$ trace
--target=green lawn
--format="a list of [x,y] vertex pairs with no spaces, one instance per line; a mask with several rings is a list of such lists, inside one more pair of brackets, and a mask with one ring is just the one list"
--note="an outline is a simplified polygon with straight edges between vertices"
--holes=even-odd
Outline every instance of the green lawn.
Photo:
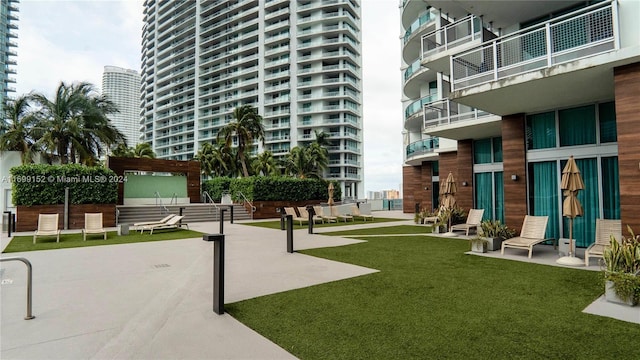
[[87,241],[83,241],[83,237],[81,233],[67,234],[60,234],[60,243],[57,243],[55,236],[38,237],[34,246],[32,236],[15,236],[3,252],[4,253],[33,251],[38,250],[44,250],[59,249],[79,247],[107,245],[168,240],[174,240],[192,238],[201,238],[204,233],[182,229],[177,230],[160,230],[151,235],[147,232],[141,235],[139,232],[132,231],[127,235],[118,236],[116,232],[108,232],[107,240],[103,240],[103,235],[87,235]]
[[399,226],[387,227],[381,230],[381,228],[366,228],[351,230],[341,231],[323,232],[322,235],[339,236],[349,236],[360,235],[364,236],[369,235],[378,235],[383,234],[387,235],[406,234],[431,234],[431,227],[423,225],[401,225]]
[[[306,254],[378,269],[379,273],[266,296],[226,305],[226,310],[235,317],[301,359],[634,359],[638,359],[639,325],[582,313],[583,309],[603,292],[599,272],[554,267],[464,254],[469,246],[467,241],[419,236],[363,237],[367,242],[347,246],[301,251]],[[378,233],[396,230],[378,228]]]
[[[348,225],[372,224],[379,223],[398,221],[402,221],[402,219],[392,218],[376,218],[372,221],[368,219],[365,223],[360,219],[353,221],[344,222],[344,221],[328,223],[326,221],[324,224],[318,223],[314,224],[314,228],[337,227]],[[246,223],[242,223],[245,225],[255,226],[273,229],[280,229],[280,220],[276,220],[274,221],[265,221]],[[299,225],[299,223],[294,221],[294,229],[308,229],[308,224],[303,222],[303,225]]]

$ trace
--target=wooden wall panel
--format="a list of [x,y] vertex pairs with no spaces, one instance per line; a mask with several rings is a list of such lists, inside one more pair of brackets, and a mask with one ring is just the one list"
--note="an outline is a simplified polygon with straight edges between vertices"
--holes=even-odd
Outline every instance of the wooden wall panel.
[[[473,157],[472,140],[459,140],[457,146],[457,176],[455,177],[457,184],[457,189],[456,200],[458,206],[468,212],[469,209],[473,208]],[[463,186],[463,182],[467,182],[467,186]]]
[[621,218],[625,235],[628,224],[636,233],[640,232],[640,143],[638,137],[640,126],[640,63],[635,63],[614,69],[615,102],[618,150]]
[[406,213],[415,213],[415,203],[420,202],[421,199],[420,194],[422,171],[421,166],[403,166],[403,212]]
[[[39,214],[52,214],[59,213],[58,225],[59,229],[64,229],[64,205],[36,205],[32,206],[18,206],[16,218],[16,231],[36,231]],[[103,227],[116,227],[115,214],[116,208],[115,204],[71,204],[69,207],[69,212],[68,229],[82,229],[84,226],[84,213],[103,213]]]
[[[107,157],[106,166],[120,176],[124,175],[124,171],[172,172],[170,173],[184,173],[187,177],[187,193],[191,203],[201,203],[200,184],[200,163],[197,161],[185,161],[157,159],[128,158],[114,157]],[[124,183],[118,184],[118,204],[122,206],[124,195]]]
[[432,191],[432,162],[423,162],[421,169],[421,185],[418,191],[420,195],[420,199],[419,204],[421,210],[424,209],[431,211],[433,210]]
[[[502,133],[504,189],[505,222],[507,226],[520,231],[524,217],[527,213],[527,199],[526,162],[525,118],[524,114],[515,114],[502,117]],[[512,175],[518,175],[518,180],[514,182],[511,178]]]

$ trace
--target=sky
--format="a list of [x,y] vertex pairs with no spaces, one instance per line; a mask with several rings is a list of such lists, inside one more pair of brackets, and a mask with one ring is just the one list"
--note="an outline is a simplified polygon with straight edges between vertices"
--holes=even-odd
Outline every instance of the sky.
[[[142,1],[130,0],[38,0],[21,0],[19,4],[19,17],[16,96],[34,91],[50,95],[60,82],[88,81],[101,88],[104,65],[123,67],[140,71],[140,55],[142,20]],[[400,58],[400,33],[398,0],[361,0],[362,10],[362,25],[364,160],[364,177],[365,197],[369,191],[401,190],[403,154]]]

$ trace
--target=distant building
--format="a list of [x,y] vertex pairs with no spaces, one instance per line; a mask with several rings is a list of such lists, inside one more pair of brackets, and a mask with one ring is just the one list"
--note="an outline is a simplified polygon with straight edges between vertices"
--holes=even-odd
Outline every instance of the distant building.
[[113,66],[104,66],[102,92],[112,101],[117,105],[120,111],[117,113],[109,115],[116,128],[122,132],[125,136],[129,147],[133,147],[140,142],[140,133],[139,129],[140,113],[140,95],[141,77],[137,71]]
[[400,194],[398,190],[384,190],[383,193],[383,198],[386,199],[398,199],[400,198]]
[[14,39],[17,39],[18,19],[17,13],[19,12],[18,6],[19,0],[2,0],[0,11],[0,47],[1,51],[0,56],[0,65],[2,70],[0,72],[2,78],[0,82],[0,111],[8,95],[15,92],[15,88],[10,86],[11,83],[15,83],[16,79],[11,76],[16,74],[15,66],[17,53],[14,49],[18,46]]
[[371,200],[375,200],[382,199],[383,197],[383,193],[379,191],[370,191],[368,192],[368,196],[367,198]]
[[329,166],[322,177],[339,182],[343,198],[361,198],[364,194],[363,178],[362,107],[361,9],[359,0],[323,1],[165,1],[145,0],[142,48],[142,73],[143,83],[141,124],[145,142],[150,142],[159,158],[184,160],[192,158],[203,144],[214,142],[220,129],[231,121],[233,109],[242,105],[252,105],[264,119],[265,145],[255,143],[251,151],[252,155],[268,150],[277,158],[284,158],[292,147],[307,145],[316,139],[315,132],[328,133]]

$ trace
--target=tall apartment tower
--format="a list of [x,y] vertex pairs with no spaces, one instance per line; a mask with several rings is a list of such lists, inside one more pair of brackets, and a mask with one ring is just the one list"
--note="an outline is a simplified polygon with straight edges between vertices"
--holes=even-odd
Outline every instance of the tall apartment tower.
[[276,157],[285,156],[291,148],[315,141],[315,131],[329,133],[329,168],[323,176],[341,182],[343,197],[364,198],[363,180],[361,46],[361,9],[359,0],[300,0],[172,1],[146,0],[143,32],[141,114],[140,126],[144,141],[151,143],[158,157],[169,159],[191,159],[203,143],[215,142],[218,130],[231,121],[233,109],[246,103],[255,107],[263,118],[266,131],[266,145],[256,144],[254,153],[269,149]]
[[102,83],[102,92],[119,107],[119,113],[108,115],[116,127],[125,135],[128,146],[132,147],[141,142],[140,139],[141,134],[139,129],[140,117],[140,91],[141,77],[137,71],[113,66],[105,66],[104,69]]
[[596,218],[621,219],[623,227],[640,228],[639,143],[640,127],[640,23],[640,3],[636,0],[576,1],[455,1],[405,0],[400,5],[404,117],[405,151],[403,174],[404,212],[413,212],[416,204],[427,209],[437,208],[440,176],[454,175],[458,186],[456,198],[460,207],[484,209],[484,219],[498,219],[515,229],[520,229],[525,215],[548,215],[547,239],[569,238],[569,220],[563,216],[562,170],[570,156],[574,156],[586,186],[577,194],[585,213],[573,221],[573,236],[580,248],[594,243]]
[[2,0],[0,7],[0,48],[2,52],[0,54],[1,67],[0,74],[1,78],[0,81],[0,111],[5,101],[9,94],[15,92],[15,88],[10,85],[17,81],[11,76],[16,74],[15,66],[17,53],[15,49],[17,46],[16,40],[18,36],[16,32],[18,28],[18,0]]

